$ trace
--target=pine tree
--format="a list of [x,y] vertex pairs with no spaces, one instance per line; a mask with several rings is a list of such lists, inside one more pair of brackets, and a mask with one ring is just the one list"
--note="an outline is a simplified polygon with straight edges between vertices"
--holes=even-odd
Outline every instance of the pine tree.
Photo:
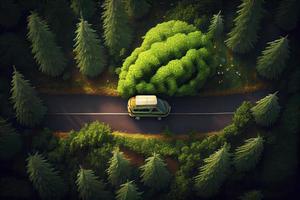
[[39,99],[35,90],[30,84],[29,81],[25,80],[24,79],[23,75],[19,73],[16,69],[14,69],[12,81],[11,83],[12,85],[11,91],[12,95],[11,97],[16,114],[16,115],[17,120],[20,124],[28,126],[33,126],[41,122],[46,112],[46,107],[44,107],[41,100]]
[[106,63],[103,49],[100,43],[102,43],[101,42],[97,35],[95,30],[93,30],[90,24],[86,21],[81,18],[79,23],[77,25],[76,35],[75,42],[75,47],[74,51],[76,55],[75,58],[77,62],[77,64],[81,72],[85,75],[92,77],[94,77],[100,74],[103,70]]
[[235,52],[242,53],[249,51],[257,40],[257,32],[259,27],[260,19],[262,18],[263,8],[262,9],[263,0],[243,0],[243,3],[239,6],[238,15],[235,19],[234,22],[234,27],[228,35],[229,37],[226,41],[226,45]]
[[279,78],[279,77],[285,68],[287,67],[286,62],[289,56],[289,46],[287,36],[286,37],[282,37],[279,39],[268,43],[268,45],[259,58],[258,56],[257,66],[257,70],[260,75],[269,79],[275,79]]
[[80,198],[84,200],[89,200],[106,199],[108,195],[108,194],[104,189],[104,184],[98,178],[94,173],[92,170],[84,169],[80,168],[80,170],[78,171],[76,183],[78,190]]
[[124,157],[123,152],[120,152],[119,149],[115,149],[113,153],[113,155],[109,162],[109,168],[107,169],[108,175],[108,179],[112,185],[117,186],[118,186],[126,181],[130,176],[130,165],[129,160],[128,160]]
[[43,72],[51,76],[58,76],[62,73],[66,66],[66,61],[63,55],[62,49],[56,45],[54,34],[50,30],[46,22],[39,17],[37,13],[33,12],[28,17],[28,38],[31,43],[32,48],[32,52],[36,61],[40,65],[39,69]]
[[48,200],[57,199],[62,199],[65,193],[65,190],[63,181],[60,176],[59,177],[57,170],[56,172],[43,156],[37,153],[33,154],[35,155],[30,155],[27,159],[27,172],[29,176],[30,181],[32,182],[34,187],[38,192],[41,198],[44,199],[50,199]]
[[126,49],[128,48],[131,42],[132,38],[131,33],[132,35],[132,31],[129,25],[128,21],[128,17],[124,7],[123,2],[122,0],[105,0],[103,7],[104,8],[104,12],[102,16],[103,21],[104,35],[105,43],[106,45],[109,49],[110,54],[116,57],[118,57],[120,54],[121,49],[125,48]]
[[224,24],[222,15],[220,10],[219,13],[215,15],[213,15],[208,31],[207,35],[216,41],[219,41],[221,39],[223,32],[224,28]]
[[138,19],[146,15],[148,12],[150,8],[150,4],[145,0],[126,0],[125,2],[127,10],[129,17]]
[[153,155],[145,160],[145,164],[139,168],[142,170],[142,181],[145,185],[157,190],[163,189],[167,187],[169,183],[170,179],[170,174],[167,169],[166,167],[166,163],[161,159],[159,154],[153,153]]
[[122,184],[120,188],[117,192],[116,199],[119,200],[141,200],[141,192],[138,192],[138,188],[137,188],[136,184],[133,183],[133,181],[127,181],[126,183]]
[[90,19],[94,14],[96,9],[95,8],[95,4],[94,0],[71,0],[71,7],[76,15],[79,16],[83,16],[84,19]]
[[251,110],[255,120],[257,124],[264,126],[269,126],[273,124],[277,119],[279,115],[280,109],[280,107],[278,101],[277,92],[273,93],[275,94],[271,94],[263,98],[256,102],[256,104]]
[[233,163],[234,163],[235,167],[238,171],[248,171],[254,168],[258,162],[261,156],[261,154],[263,150],[263,144],[264,140],[261,136],[257,136],[259,137],[247,139],[243,145],[237,148],[236,149],[235,151]]
[[261,191],[255,190],[247,192],[238,199],[242,200],[259,200],[263,199],[263,195]]
[[22,142],[20,136],[10,124],[5,120],[1,117],[0,118],[0,159],[3,160],[9,159],[14,157],[20,150],[22,145]]
[[287,31],[289,31],[297,27],[297,25],[299,18],[300,8],[299,1],[295,0],[281,0],[277,11],[276,13],[275,20],[276,24],[281,28]]
[[228,175],[230,166],[230,156],[231,156],[229,152],[230,147],[229,145],[225,143],[224,146],[204,160],[204,165],[199,169],[199,173],[195,178],[195,186],[198,193],[201,197],[206,197],[204,198],[210,197],[216,194]]

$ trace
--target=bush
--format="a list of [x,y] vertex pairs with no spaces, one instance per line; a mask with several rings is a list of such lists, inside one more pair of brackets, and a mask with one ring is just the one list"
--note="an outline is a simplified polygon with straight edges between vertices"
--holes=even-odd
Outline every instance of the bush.
[[210,50],[212,45],[208,38],[199,31],[193,26],[181,21],[170,21],[159,24],[155,27],[149,30],[144,37],[144,41],[140,47],[133,51],[131,55],[124,62],[119,76],[118,91],[123,97],[128,97],[137,93],[142,94],[151,94],[156,93],[165,94],[170,96],[177,95],[193,95],[202,87],[206,80],[214,71],[214,60],[211,55]]
[[251,111],[252,106],[251,102],[247,101],[244,101],[240,107],[235,111],[233,118],[233,123],[237,128],[237,129],[241,130],[249,126],[252,121],[253,123],[253,119]]
[[105,143],[107,142],[111,142],[113,138],[111,134],[111,130],[109,126],[103,123],[101,123],[97,121],[87,124],[75,135],[70,144],[70,151],[72,152],[76,150],[100,147]]

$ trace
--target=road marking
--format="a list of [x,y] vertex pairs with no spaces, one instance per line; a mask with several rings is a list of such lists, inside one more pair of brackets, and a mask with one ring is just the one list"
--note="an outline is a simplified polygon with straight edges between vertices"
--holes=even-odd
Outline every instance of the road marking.
[[[114,115],[118,116],[119,115],[128,115],[128,113],[81,113],[72,112],[68,113],[50,113],[47,115],[55,115],[72,116],[97,116]],[[193,116],[202,115],[231,115],[235,113],[233,112],[214,112],[210,113],[206,112],[200,113],[201,112],[197,113],[196,112],[192,113],[185,113],[181,112],[183,113],[170,113],[170,115],[195,115]]]

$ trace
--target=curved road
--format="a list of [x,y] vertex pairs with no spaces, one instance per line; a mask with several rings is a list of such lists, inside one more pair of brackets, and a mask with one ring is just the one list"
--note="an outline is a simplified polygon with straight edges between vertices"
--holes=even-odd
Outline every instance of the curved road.
[[132,118],[127,115],[127,101],[119,97],[114,97],[91,95],[43,95],[42,98],[48,107],[49,111],[45,121],[45,125],[53,130],[62,131],[68,131],[72,129],[77,130],[81,128],[83,124],[97,120],[107,123],[111,126],[113,130],[117,130],[130,133],[160,133],[168,126],[172,132],[185,134],[191,131],[206,132],[220,130],[231,122],[232,118],[232,114],[239,105],[245,100],[254,102],[268,94],[265,90],[253,93],[224,96],[214,97],[216,96],[206,97],[177,97],[167,100],[170,104],[172,108],[171,115],[159,121],[154,118],[143,118],[139,121]]

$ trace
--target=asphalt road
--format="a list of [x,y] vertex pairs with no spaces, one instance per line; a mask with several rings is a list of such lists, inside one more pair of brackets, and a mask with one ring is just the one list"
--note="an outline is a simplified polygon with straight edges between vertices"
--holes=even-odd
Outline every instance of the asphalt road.
[[86,123],[98,120],[109,124],[113,130],[117,130],[132,133],[160,133],[168,126],[171,131],[183,134],[191,131],[202,132],[207,132],[220,130],[231,122],[232,118],[232,114],[239,105],[245,100],[254,102],[268,94],[265,90],[254,93],[215,97],[178,97],[167,100],[172,108],[171,113],[168,117],[164,118],[160,121],[155,118],[143,118],[139,120],[135,120],[127,115],[127,100],[117,97],[113,97],[90,95],[43,95],[42,99],[48,107],[48,114],[45,121],[46,126],[53,130],[61,131],[78,130]]

